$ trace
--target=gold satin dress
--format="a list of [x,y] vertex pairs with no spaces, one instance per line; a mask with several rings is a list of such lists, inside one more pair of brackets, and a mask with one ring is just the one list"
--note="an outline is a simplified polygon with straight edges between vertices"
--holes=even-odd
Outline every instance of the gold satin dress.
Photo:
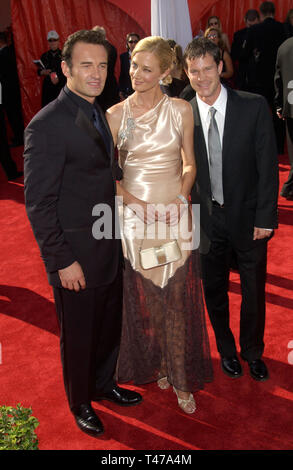
[[[190,249],[191,212],[187,209],[183,214],[179,225],[170,227],[161,222],[150,225],[143,224],[132,208],[120,205],[120,214],[121,236],[125,263],[124,278],[124,304],[122,334],[120,353],[117,368],[117,379],[120,383],[132,381],[138,384],[151,382],[167,375],[170,383],[180,390],[193,392],[203,388],[203,383],[212,380],[212,369],[202,296],[198,251]],[[124,101],[122,118],[118,136],[119,164],[123,171],[123,179],[120,183],[129,193],[149,203],[169,205],[181,191],[182,163],[181,151],[183,130],[182,118],[173,98],[164,95],[158,104],[153,108],[137,118],[133,118],[129,98]],[[154,246],[176,238],[181,249],[182,257],[177,261],[157,267],[145,270],[141,267],[139,254],[140,249]]]

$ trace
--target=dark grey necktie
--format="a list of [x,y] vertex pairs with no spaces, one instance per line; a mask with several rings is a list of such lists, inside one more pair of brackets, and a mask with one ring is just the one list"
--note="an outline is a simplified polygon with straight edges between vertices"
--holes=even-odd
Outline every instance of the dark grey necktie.
[[100,114],[98,110],[94,107],[93,110],[93,119],[94,125],[101,135],[110,156],[111,149],[110,138],[105,126],[105,125]]
[[208,145],[209,151],[210,169],[211,189],[213,197],[221,206],[224,202],[222,180],[222,153],[221,142],[217,124],[215,117],[216,109],[211,106],[210,111],[211,118],[208,133]]

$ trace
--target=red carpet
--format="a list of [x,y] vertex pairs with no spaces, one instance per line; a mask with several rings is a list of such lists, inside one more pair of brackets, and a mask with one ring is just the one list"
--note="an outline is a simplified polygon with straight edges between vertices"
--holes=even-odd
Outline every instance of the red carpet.
[[[106,402],[94,405],[107,430],[102,439],[94,439],[79,431],[68,408],[64,391],[59,354],[58,330],[51,290],[47,283],[46,276],[24,209],[22,180],[8,183],[0,168],[0,214],[1,218],[0,287],[0,341],[1,345],[0,384],[0,403],[13,406],[20,402],[24,407],[32,407],[34,416],[40,421],[37,430],[40,450],[127,450],[131,449],[158,450],[293,450],[293,335],[292,320],[293,298],[293,272],[292,249],[293,225],[293,202],[279,198],[280,226],[269,245],[267,296],[267,318],[265,339],[266,347],[264,357],[270,372],[270,380],[259,384],[250,378],[247,365],[243,363],[245,375],[234,381],[221,372],[213,334],[208,322],[215,375],[215,380],[196,396],[198,409],[193,416],[186,416],[177,406],[175,394],[170,390],[162,391],[154,384],[134,388],[142,393],[144,400],[140,406],[125,409]],[[238,275],[234,272],[231,276],[231,298],[232,328],[238,338],[240,291]],[[287,157],[280,157],[280,184],[287,178],[289,168]],[[13,152],[20,170],[22,165],[22,147]]]

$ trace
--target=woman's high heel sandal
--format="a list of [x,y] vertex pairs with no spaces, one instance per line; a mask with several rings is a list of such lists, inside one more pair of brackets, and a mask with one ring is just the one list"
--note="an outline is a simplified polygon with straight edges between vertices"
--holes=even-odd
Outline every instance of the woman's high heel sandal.
[[161,378],[157,381],[157,383],[158,387],[163,390],[165,390],[169,388],[170,387],[170,383],[168,381],[167,377],[163,377]]
[[183,399],[178,396],[178,393],[174,386],[173,389],[176,394],[178,402],[179,407],[186,413],[191,414],[195,412],[196,408],[196,404],[192,393],[191,392],[188,399]]

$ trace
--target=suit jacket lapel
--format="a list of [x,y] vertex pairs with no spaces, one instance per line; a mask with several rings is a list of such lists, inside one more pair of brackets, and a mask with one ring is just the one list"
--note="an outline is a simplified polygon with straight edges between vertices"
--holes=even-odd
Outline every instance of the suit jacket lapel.
[[235,124],[238,120],[239,107],[237,105],[236,100],[236,96],[231,89],[227,89],[228,96],[227,97],[227,102],[225,119],[223,139],[223,144],[222,153],[223,165],[227,156],[231,149],[232,144],[235,136]]
[[200,115],[196,99],[195,97],[191,102],[192,106],[194,110],[194,121],[196,137],[198,140],[195,144],[200,146],[202,151],[201,154],[203,153],[204,154],[207,161],[208,161],[208,159],[205,141],[202,126]]
[[194,138],[195,156],[197,167],[199,167],[202,175],[206,181],[207,188],[210,188],[210,182],[209,167],[207,150],[204,135],[199,111],[196,98],[193,98],[190,102],[194,111]]
[[[63,89],[60,93],[58,100],[64,103],[76,117],[75,120],[75,124],[92,138],[100,148],[101,146],[104,151],[103,153],[106,159],[108,155],[108,151],[104,142],[103,138],[98,131],[91,120],[87,116],[83,110],[74,103],[72,99],[70,99]],[[112,163],[114,152],[113,143],[111,134],[110,130],[103,113],[99,108],[103,120],[108,133],[111,144],[111,153],[110,158]]]
[[92,122],[88,118],[81,108],[78,108],[78,110],[77,115],[75,120],[75,124],[90,136],[97,144],[99,146],[103,148],[105,154],[108,155],[108,152],[106,146],[102,137]]

